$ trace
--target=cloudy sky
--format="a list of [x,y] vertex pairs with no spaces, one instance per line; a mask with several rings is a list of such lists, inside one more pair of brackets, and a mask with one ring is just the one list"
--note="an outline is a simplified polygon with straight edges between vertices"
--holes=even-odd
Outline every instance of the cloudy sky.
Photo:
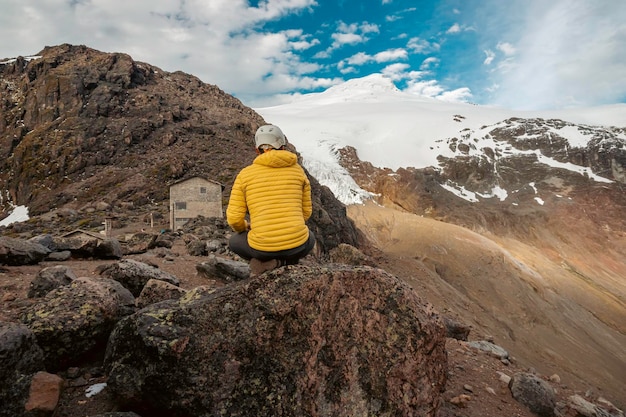
[[123,52],[167,71],[183,70],[240,98],[248,106],[259,107],[286,102],[291,95],[319,91],[346,80],[376,73],[386,74],[403,90],[444,100],[503,106],[514,109],[543,109],[588,106],[626,102],[626,0],[264,0],[0,0],[0,59],[37,54],[44,46],[64,43],[81,44],[106,52]]

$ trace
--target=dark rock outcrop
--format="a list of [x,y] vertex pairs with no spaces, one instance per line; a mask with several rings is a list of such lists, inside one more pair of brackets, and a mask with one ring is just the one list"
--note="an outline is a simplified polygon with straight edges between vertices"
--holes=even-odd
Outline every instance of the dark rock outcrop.
[[439,320],[408,286],[381,270],[367,267],[351,268],[337,265],[333,267],[283,267],[250,280],[215,289],[196,288],[177,301],[164,302],[150,306],[120,321],[111,336],[105,359],[109,387],[120,401],[141,414],[198,416],[211,415],[269,416],[306,415],[354,416],[359,415],[436,416],[446,377],[445,329]]

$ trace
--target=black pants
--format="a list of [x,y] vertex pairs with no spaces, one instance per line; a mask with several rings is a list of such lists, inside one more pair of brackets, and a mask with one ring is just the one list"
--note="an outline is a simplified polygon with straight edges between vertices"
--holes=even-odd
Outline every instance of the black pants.
[[247,260],[254,258],[264,261],[272,259],[279,259],[287,261],[288,264],[297,264],[298,260],[307,255],[313,248],[315,244],[315,236],[309,229],[309,237],[306,243],[294,248],[275,252],[260,251],[250,247],[247,240],[247,232],[236,233],[232,235],[229,241],[229,249],[241,257]]

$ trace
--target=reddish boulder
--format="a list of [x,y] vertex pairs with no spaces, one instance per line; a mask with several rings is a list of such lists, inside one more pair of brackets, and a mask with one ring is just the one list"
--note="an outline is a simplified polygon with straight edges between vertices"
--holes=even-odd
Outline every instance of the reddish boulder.
[[297,415],[320,416],[388,415],[401,416],[435,416],[441,402],[440,396],[446,381],[445,329],[441,321],[410,287],[385,271],[368,267],[353,268],[345,266],[309,267],[300,265],[280,268],[257,277],[218,288],[196,288],[177,301],[167,301],[152,305],[120,321],[111,335],[105,359],[105,368],[109,374],[108,386],[121,403],[140,414],[201,416],[208,415],[247,415],[262,416]]

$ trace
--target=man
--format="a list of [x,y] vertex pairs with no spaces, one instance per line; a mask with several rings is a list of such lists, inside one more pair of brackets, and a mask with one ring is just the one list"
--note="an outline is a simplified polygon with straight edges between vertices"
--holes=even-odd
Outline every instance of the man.
[[[297,162],[297,155],[285,149],[287,139],[279,127],[272,125],[263,125],[255,133],[255,147],[258,155],[251,164],[240,171],[234,182],[226,214],[228,223],[236,233],[230,239],[229,246],[232,251],[250,262],[251,275],[256,276],[266,271],[283,265],[296,264],[313,249],[315,242],[314,236],[305,223],[312,214],[311,189],[309,181],[301,166]],[[249,213],[249,222],[245,217]]]

